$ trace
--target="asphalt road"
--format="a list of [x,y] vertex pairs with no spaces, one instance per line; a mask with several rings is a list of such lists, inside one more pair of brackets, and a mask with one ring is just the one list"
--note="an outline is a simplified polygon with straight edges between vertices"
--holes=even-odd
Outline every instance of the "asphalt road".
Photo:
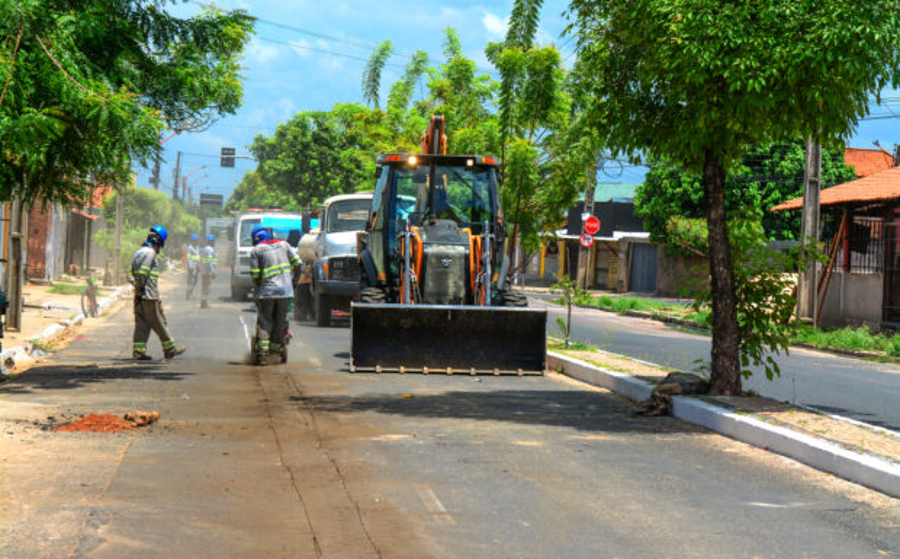
[[[769,382],[761,370],[757,369],[751,379],[744,382],[744,388],[781,401],[794,402],[900,432],[900,366],[839,356],[795,347],[789,354],[776,357],[782,375]],[[572,336],[574,340],[586,342],[605,350],[688,372],[695,371],[699,360],[709,362],[710,337],[674,329],[658,322],[589,309],[573,309]],[[549,307],[548,334],[560,337],[555,317],[564,315],[564,308],[532,297],[532,305]]]
[[[84,332],[50,361],[0,386],[0,557],[191,558],[558,558],[566,559],[699,557],[874,558],[900,555],[900,507],[898,501],[670,418],[630,418],[623,398],[552,375],[532,378],[348,373],[347,360],[349,334],[346,324],[324,329],[294,323],[290,363],[261,369],[242,364],[247,341],[243,325],[253,322],[252,306],[218,299],[204,312],[175,300],[169,289],[168,317],[175,333],[188,344],[189,353],[175,361],[136,365],[129,362],[131,314],[127,308],[103,325]],[[160,411],[158,424],[126,434],[59,433],[46,427],[88,411],[120,413],[136,408]],[[216,295],[226,295],[227,283],[219,281]],[[155,339],[150,352],[162,354]]]

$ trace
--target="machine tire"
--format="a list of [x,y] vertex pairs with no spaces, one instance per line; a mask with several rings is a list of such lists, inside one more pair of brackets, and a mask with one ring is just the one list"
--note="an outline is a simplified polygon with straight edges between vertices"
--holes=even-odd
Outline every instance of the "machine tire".
[[331,325],[331,303],[329,298],[327,295],[319,294],[314,294],[314,302],[316,325],[320,327],[327,327]]
[[294,319],[298,321],[304,321],[311,320],[313,316],[313,303],[309,283],[305,284],[301,284],[297,286],[297,293],[295,298],[294,311]]
[[365,287],[360,290],[359,301],[363,303],[383,304],[387,302],[387,294],[383,288],[377,287]]
[[506,307],[527,307],[528,305],[527,297],[521,292],[509,289],[500,293],[500,298],[501,306]]

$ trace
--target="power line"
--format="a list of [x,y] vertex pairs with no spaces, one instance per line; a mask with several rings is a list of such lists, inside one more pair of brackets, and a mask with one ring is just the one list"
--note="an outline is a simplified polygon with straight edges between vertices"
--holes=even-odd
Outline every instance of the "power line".
[[[256,36],[259,39],[266,42],[284,45],[296,49],[301,49],[330,55],[364,62],[368,62],[370,60],[364,57],[343,53],[322,48],[303,45],[260,36]],[[386,66],[401,68],[405,68],[405,65],[392,63],[385,63]]]

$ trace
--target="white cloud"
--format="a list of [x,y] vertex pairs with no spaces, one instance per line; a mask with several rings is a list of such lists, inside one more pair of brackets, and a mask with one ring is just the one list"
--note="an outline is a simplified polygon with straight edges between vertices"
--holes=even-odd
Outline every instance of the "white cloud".
[[507,32],[509,24],[508,18],[503,18],[489,11],[485,11],[482,22],[488,33],[489,39],[500,39],[504,38]]
[[291,49],[298,55],[302,57],[307,57],[312,53],[309,49],[312,45],[311,41],[301,38],[291,41]]
[[281,49],[277,45],[261,43],[258,39],[254,38],[249,44],[246,49],[245,54],[246,59],[251,63],[264,64],[279,57]]

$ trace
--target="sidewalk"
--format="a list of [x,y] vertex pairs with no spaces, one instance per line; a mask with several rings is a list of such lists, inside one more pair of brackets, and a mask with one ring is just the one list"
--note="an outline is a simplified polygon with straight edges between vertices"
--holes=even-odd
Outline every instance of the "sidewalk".
[[0,357],[0,376],[19,374],[56,349],[62,337],[73,332],[78,328],[95,324],[103,319],[131,289],[130,285],[111,287],[99,286],[97,296],[100,316],[96,318],[85,318],[81,308],[81,293],[86,285],[85,281],[77,278],[66,278],[52,285],[27,283],[23,289],[24,305],[21,320],[21,329],[15,332],[4,329]]
[[[741,441],[794,458],[816,468],[873,488],[895,497],[900,497],[900,433],[816,410],[755,395],[738,397],[673,396],[672,416],[701,425]],[[551,343],[548,364],[557,371],[582,381],[609,389],[635,401],[647,399],[653,389],[672,371],[654,364],[592,348],[566,349],[557,341]]]

